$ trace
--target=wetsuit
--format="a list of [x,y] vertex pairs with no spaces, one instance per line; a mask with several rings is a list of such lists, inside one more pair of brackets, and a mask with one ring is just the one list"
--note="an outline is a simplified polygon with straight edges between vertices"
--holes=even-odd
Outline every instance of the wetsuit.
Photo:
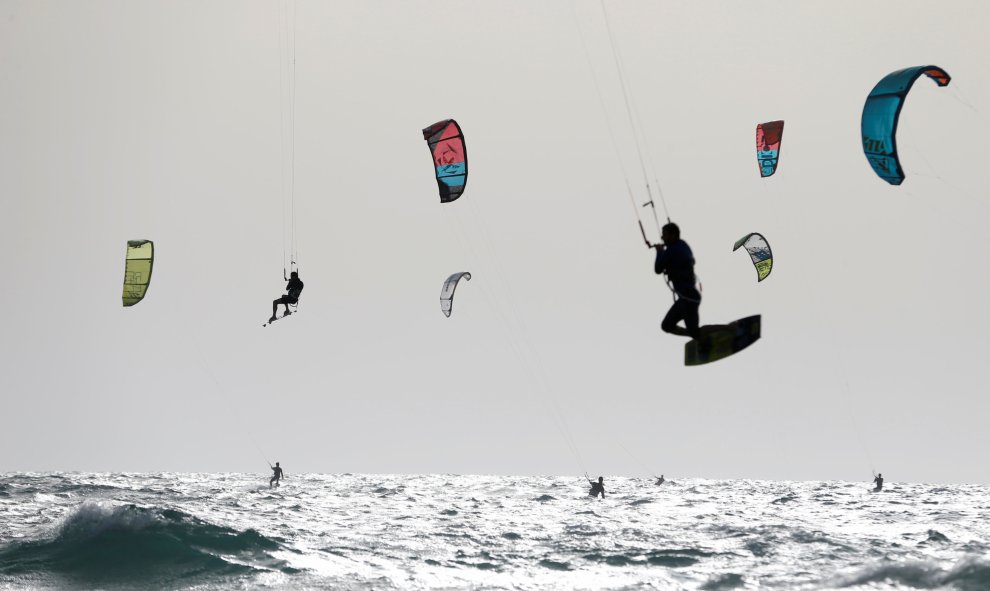
[[280,480],[283,476],[283,472],[281,467],[277,466],[272,467],[273,475],[270,480],[270,489],[274,483],[277,486]]
[[297,277],[289,279],[286,287],[287,295],[282,296],[277,302],[281,304],[296,304],[304,287],[303,282]]
[[589,496],[596,497],[600,494],[601,498],[605,498],[605,493],[603,483],[597,482],[590,482],[591,488],[589,492]]
[[[666,273],[676,295],[676,300],[662,321],[661,327],[665,332],[698,338],[700,334],[699,327],[699,311],[701,296],[695,285],[696,281],[694,270],[695,259],[689,245],[684,241],[679,239],[672,244],[657,248],[657,254],[655,264],[655,273],[660,274]],[[686,330],[676,325],[682,319],[685,324]]]
[[878,492],[882,490],[883,484],[884,479],[883,479],[882,475],[879,475],[875,477],[874,482],[876,486],[874,490],[876,492]]

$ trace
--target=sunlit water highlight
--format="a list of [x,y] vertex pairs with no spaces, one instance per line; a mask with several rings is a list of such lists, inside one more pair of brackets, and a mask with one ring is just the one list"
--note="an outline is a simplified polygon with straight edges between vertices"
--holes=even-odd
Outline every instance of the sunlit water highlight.
[[235,474],[7,474],[0,476],[0,588],[93,589],[175,588],[180,589],[331,588],[340,589],[860,589],[883,590],[931,589],[990,590],[990,487],[974,485],[946,486],[890,483],[883,493],[870,494],[867,483],[680,480],[657,487],[648,479],[606,478],[606,499],[589,499],[584,482],[575,478],[429,475],[290,475],[279,490],[268,490],[266,476]]

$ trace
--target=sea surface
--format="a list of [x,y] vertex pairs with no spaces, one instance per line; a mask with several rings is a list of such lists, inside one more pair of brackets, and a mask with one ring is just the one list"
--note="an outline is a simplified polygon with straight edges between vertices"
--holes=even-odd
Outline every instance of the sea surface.
[[868,483],[677,479],[657,487],[652,479],[605,478],[606,499],[591,499],[582,478],[430,475],[289,474],[280,489],[268,489],[266,474],[0,474],[0,589],[663,589],[708,590],[753,589],[990,590],[990,486],[940,485],[887,483],[884,492],[871,494]]

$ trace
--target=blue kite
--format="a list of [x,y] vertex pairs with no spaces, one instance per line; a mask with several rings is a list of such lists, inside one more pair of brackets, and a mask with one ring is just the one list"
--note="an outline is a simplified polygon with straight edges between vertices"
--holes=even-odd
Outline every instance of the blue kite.
[[942,68],[932,65],[907,68],[893,72],[884,77],[873,89],[866,100],[861,117],[861,130],[864,153],[873,169],[879,177],[893,185],[900,185],[905,177],[898,155],[895,138],[898,121],[905,97],[912,87],[916,79],[923,75],[928,75],[940,88],[948,85],[951,78]]

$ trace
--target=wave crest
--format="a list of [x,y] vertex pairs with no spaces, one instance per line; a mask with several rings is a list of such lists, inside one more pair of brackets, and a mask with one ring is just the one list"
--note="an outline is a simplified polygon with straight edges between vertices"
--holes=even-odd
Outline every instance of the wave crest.
[[34,574],[51,574],[73,581],[89,583],[117,583],[140,580],[144,585],[151,582],[161,585],[177,579],[197,576],[236,575],[255,570],[284,569],[284,563],[271,557],[270,553],[281,548],[281,544],[251,529],[239,532],[230,528],[214,525],[177,510],[152,508],[87,501],[77,507],[60,522],[49,535],[38,540],[16,543],[0,550],[0,572],[13,575]]
[[875,583],[895,583],[919,589],[935,589],[948,587],[962,591],[983,591],[990,588],[990,563],[978,558],[969,558],[961,561],[950,569],[942,569],[932,564],[920,562],[900,563],[885,563],[844,581],[841,586],[850,587]]

